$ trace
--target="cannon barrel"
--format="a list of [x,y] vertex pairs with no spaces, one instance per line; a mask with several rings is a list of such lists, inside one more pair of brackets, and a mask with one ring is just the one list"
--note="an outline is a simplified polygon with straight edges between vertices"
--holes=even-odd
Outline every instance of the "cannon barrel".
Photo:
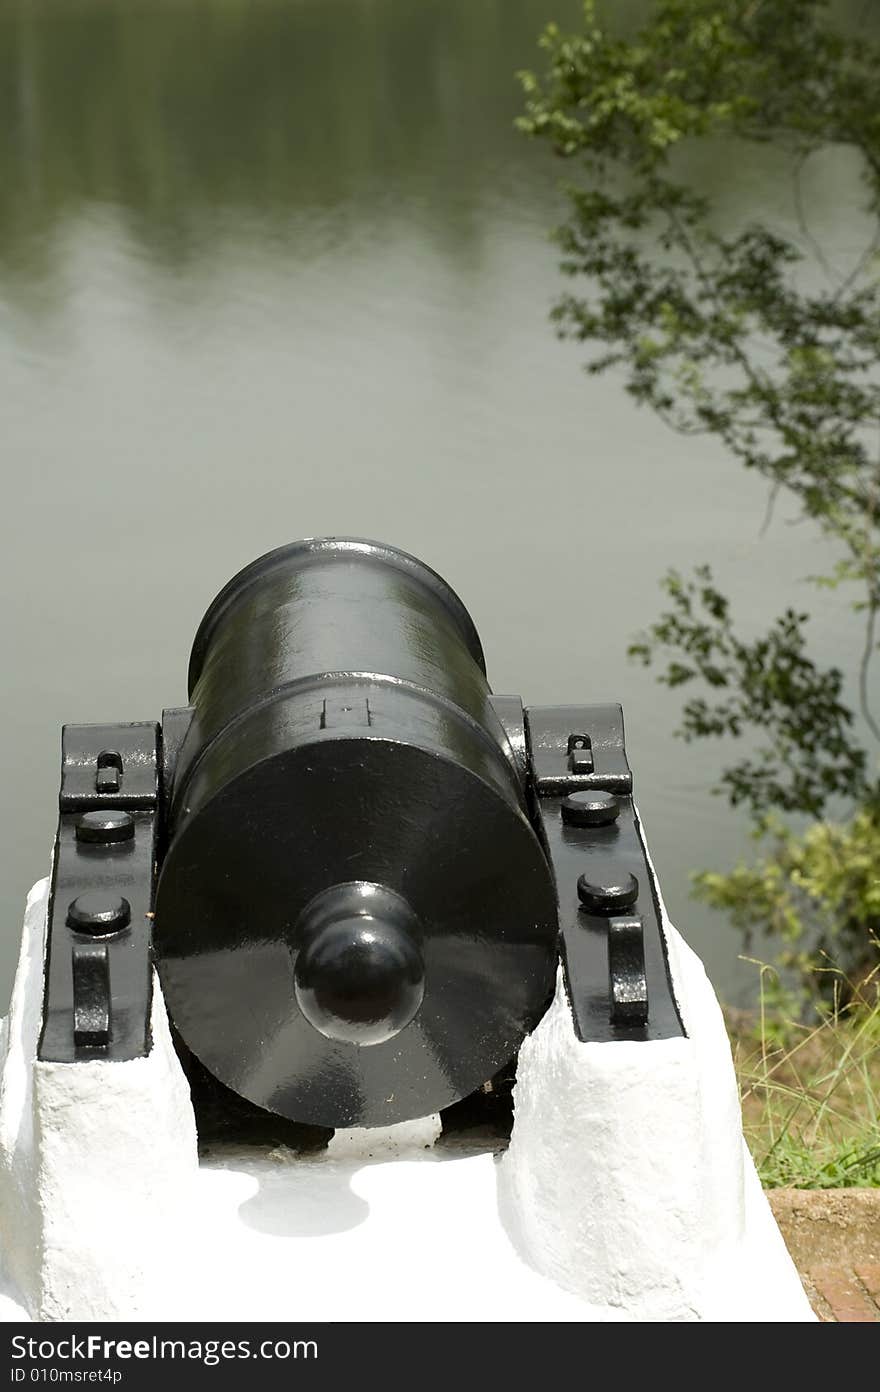
[[145,1057],[152,1049],[154,965],[188,1077],[201,1136],[282,1133],[298,1144],[320,1143],[329,1128],[387,1125],[440,1111],[445,1129],[493,1115],[502,1128],[510,1119],[510,1087],[521,1042],[542,1018],[560,969],[575,1035],[582,1041],[667,1039],[684,1033],[668,968],[660,902],[635,809],[619,704],[525,706],[518,696],[492,696],[476,629],[458,597],[432,569],[394,547],[352,538],[297,541],[242,569],[212,602],[198,630],[190,660],[188,706],[164,710],[162,720],[64,726],[59,814],[48,911],[40,1060],[60,1063]]
[[155,905],[154,947],[164,995],[179,1038],[216,1079],[256,1105],[298,1122],[333,1127],[384,1125],[440,1110],[467,1096],[509,1062],[546,1007],[554,980],[558,915],[553,872],[530,818],[524,776],[492,703],[479,637],[462,602],[435,572],[404,552],[368,541],[332,538],[299,542],[271,553],[242,570],[212,602],[197,633],[190,664],[190,721],[176,757],[166,813],[165,849]]

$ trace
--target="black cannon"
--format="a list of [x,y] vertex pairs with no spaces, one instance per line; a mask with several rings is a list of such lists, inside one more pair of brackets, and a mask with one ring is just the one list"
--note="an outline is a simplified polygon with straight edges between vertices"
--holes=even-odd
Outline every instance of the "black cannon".
[[655,1039],[683,1033],[669,981],[656,892],[635,816],[619,706],[524,707],[518,698],[491,695],[478,633],[461,601],[434,571],[400,550],[360,539],[306,540],[267,554],[240,572],[213,601],[197,632],[189,668],[189,704],[153,723],[65,726],[59,823],[49,910],[48,961],[40,1058],[67,1062],[138,1057],[150,1049],[152,964],[157,970],[178,1046],[198,1097],[315,1127],[378,1126],[449,1109],[510,1073],[522,1040],[537,1025],[553,993],[560,956],[576,1031],[581,1039]]

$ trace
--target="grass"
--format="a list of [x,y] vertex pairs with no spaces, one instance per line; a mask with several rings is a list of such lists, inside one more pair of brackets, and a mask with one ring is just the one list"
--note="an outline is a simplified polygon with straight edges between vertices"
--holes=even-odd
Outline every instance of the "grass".
[[792,1016],[776,992],[773,968],[757,963],[762,968],[759,1011],[726,1013],[740,1089],[744,1132],[764,1187],[829,1188],[880,1187],[880,966],[860,986],[857,1005],[839,1006],[837,996],[817,1023],[807,1026]]

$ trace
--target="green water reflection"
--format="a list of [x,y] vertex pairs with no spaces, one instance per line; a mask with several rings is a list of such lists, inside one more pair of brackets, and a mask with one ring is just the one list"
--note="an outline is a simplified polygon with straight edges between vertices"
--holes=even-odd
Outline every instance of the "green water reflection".
[[[730,861],[744,844],[740,822],[707,795],[719,758],[671,742],[676,703],[624,660],[627,638],[657,610],[656,578],[670,564],[713,559],[748,620],[805,595],[798,578],[819,567],[812,539],[784,521],[760,541],[763,491],[704,442],[680,441],[633,407],[616,382],[584,379],[576,349],[555,343],[546,315],[560,281],[546,233],[561,214],[554,162],[511,130],[520,99],[513,71],[538,61],[534,38],[548,18],[574,22],[575,0],[0,0],[0,399],[2,644],[7,677],[0,752],[6,787],[0,807],[0,999],[12,973],[23,892],[44,870],[53,824],[61,721],[144,718],[182,700],[188,644],[210,595],[251,556],[303,534],[370,533],[413,550],[449,576],[478,621],[496,689],[520,690],[531,702],[623,699],[640,803],[671,907],[727,996],[748,994],[753,974],[737,962],[738,940],[720,921],[687,902],[687,870]],[[693,167],[727,219],[759,211],[780,226],[792,225],[791,191],[774,151],[699,153]],[[803,172],[814,229],[843,260],[860,246],[853,167],[838,151]],[[851,636],[831,599],[811,596],[822,653],[849,662]],[[617,22],[628,23],[641,5],[616,4]],[[864,14],[856,2],[843,8],[853,24]]]

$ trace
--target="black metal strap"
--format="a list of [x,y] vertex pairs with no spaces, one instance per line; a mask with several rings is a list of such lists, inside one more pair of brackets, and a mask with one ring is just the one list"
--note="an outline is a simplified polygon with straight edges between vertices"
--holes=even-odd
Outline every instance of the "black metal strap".
[[533,707],[528,710],[529,751],[536,790],[541,797],[592,789],[627,795],[632,791],[632,775],[625,753],[622,707],[614,705]]
[[622,1038],[644,1040],[680,1037],[685,1033],[672,991],[656,887],[649,866],[631,795],[632,779],[625,753],[622,709],[618,705],[530,708],[526,712],[535,812],[556,877],[564,974],[576,1030],[582,1041],[602,1041]]
[[120,1061],[143,1056],[149,1051],[152,986],[150,950],[158,823],[159,727],[153,722],[133,724],[65,726],[62,735],[62,772],[59,819],[49,903],[44,1009],[39,1058],[46,1061],[69,1062],[92,1057]]

